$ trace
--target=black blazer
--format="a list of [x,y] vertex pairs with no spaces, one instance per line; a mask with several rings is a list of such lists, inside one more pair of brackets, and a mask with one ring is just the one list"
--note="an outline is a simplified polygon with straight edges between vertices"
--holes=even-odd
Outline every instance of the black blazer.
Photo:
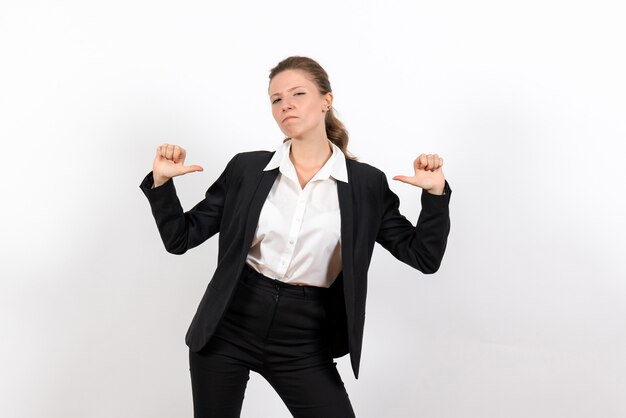
[[[377,168],[346,158],[348,183],[337,181],[338,198],[340,207],[342,272],[331,287],[333,302],[330,306],[333,321],[333,357],[339,357],[349,352],[354,375],[358,376],[364,325],[368,270],[375,242],[379,243],[398,259],[426,274],[437,272],[445,250],[450,224],[448,207],[451,191],[446,181],[444,195],[438,196],[422,190],[421,199],[422,209],[415,227],[399,212],[399,198],[389,189],[385,174]],[[219,232],[218,263],[186,335],[186,343],[192,352],[200,351],[210,339],[229,303],[244,265],[264,202],[278,174],[278,169],[262,171],[275,152],[263,151],[238,153],[230,161],[221,175],[208,189],[203,200],[185,213],[177,197],[173,180],[153,189],[152,172],[147,175],[140,186],[148,199],[162,239],[168,253],[182,254]]]

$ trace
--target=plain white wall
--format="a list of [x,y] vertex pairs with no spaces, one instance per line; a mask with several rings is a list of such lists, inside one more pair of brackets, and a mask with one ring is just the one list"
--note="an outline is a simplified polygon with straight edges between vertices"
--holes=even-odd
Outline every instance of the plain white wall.
[[[392,175],[410,173],[412,160],[422,152],[436,152],[445,157],[444,171],[452,187],[450,240],[441,270],[434,276],[423,276],[377,247],[372,261],[361,377],[355,382],[346,357],[338,362],[358,417],[525,417],[626,417],[626,293],[623,142],[626,138],[625,15],[619,1],[385,1],[235,1],[231,2],[120,0],[106,2],[5,0],[0,3],[0,137],[2,141],[0,315],[0,416],[14,418],[191,417],[192,404],[185,333],[217,261],[216,238],[180,257],[166,254],[139,183],[151,167],[155,146],[168,141],[187,147],[189,164],[203,164],[205,171],[175,180],[184,207],[195,205],[235,152],[276,148],[283,138],[272,118],[266,89],[269,69],[288,55],[310,55],[330,73],[337,111],[351,133],[350,148],[358,157]],[[243,417],[288,417],[287,409],[264,381],[253,374],[246,396]],[[419,190],[390,180],[405,215],[414,222],[419,212]]]

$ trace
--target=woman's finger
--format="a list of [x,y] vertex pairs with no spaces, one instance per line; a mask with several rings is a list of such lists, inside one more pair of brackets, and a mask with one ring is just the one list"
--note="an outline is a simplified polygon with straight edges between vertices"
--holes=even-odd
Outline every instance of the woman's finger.
[[198,165],[192,165],[190,166],[184,166],[182,167],[184,175],[185,174],[193,172],[202,171],[203,171],[203,167],[202,167]]
[[421,154],[415,161],[415,169],[420,170],[425,168],[427,164],[427,159],[425,154]]
[[401,175],[397,175],[392,178],[393,180],[397,180],[405,183],[412,184],[410,180],[412,178],[407,176]]
[[433,154],[433,162],[432,171],[434,171],[439,168],[439,162],[440,158],[439,158],[438,154]]
[[172,144],[168,144],[166,148],[166,153],[165,157],[169,160],[172,160],[173,157],[174,147]]
[[183,152],[182,148],[177,145],[174,146],[173,155],[173,159],[174,163],[182,162],[184,159],[183,157],[182,159]]
[[432,171],[434,170],[434,155],[432,154],[430,154],[427,156],[428,162],[427,170]]

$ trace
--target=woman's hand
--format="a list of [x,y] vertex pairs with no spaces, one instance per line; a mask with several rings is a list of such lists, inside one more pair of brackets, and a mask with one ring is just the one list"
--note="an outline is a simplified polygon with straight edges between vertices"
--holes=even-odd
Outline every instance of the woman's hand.
[[197,165],[185,166],[184,161],[186,157],[186,151],[181,147],[177,145],[167,144],[163,144],[157,148],[156,155],[153,164],[153,171],[154,187],[158,187],[174,177],[197,171],[203,171],[202,167]]
[[415,175],[411,177],[399,175],[393,177],[394,180],[398,180],[421,188],[433,194],[442,195],[444,191],[445,179],[443,172],[441,168],[443,164],[443,159],[436,154],[422,154],[413,162],[415,173]]

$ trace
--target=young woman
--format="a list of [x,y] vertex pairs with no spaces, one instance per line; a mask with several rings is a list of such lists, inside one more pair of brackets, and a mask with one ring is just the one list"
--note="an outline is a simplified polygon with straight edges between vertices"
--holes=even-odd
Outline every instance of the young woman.
[[286,138],[275,152],[257,151],[235,154],[217,180],[207,190],[205,198],[189,211],[183,212],[171,178],[203,169],[197,165],[185,166],[186,151],[177,145],[165,144],[158,147],[152,170],[140,185],[148,199],[166,250],[179,255],[219,232],[218,264],[185,338],[190,350],[190,367],[195,417],[239,417],[250,370],[260,373],[277,391],[294,417],[326,418],[355,416],[333,358],[349,353],[354,374],[358,378],[365,312],[367,273],[375,241],[382,245],[398,259],[427,274],[437,271],[445,250],[450,225],[448,207],[451,192],[442,172],[443,160],[436,154],[421,155],[414,161],[414,175],[393,178],[421,188],[422,209],[415,227],[399,211],[399,198],[389,189],[385,174],[370,165],[356,161],[347,151],[348,133],[332,112],[333,95],[326,71],[311,58],[293,56],[282,61],[270,71],[269,96],[273,116]]

